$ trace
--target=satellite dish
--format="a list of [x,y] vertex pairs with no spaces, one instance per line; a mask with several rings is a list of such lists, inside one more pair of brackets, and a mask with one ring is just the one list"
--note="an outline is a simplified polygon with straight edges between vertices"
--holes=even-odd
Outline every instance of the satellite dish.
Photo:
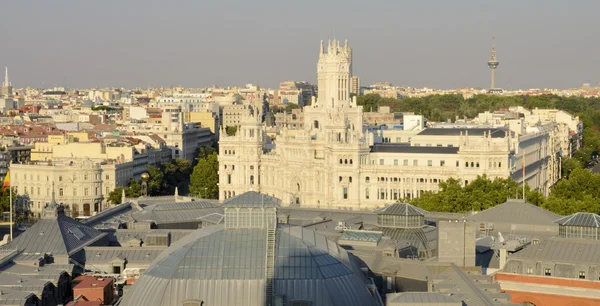
[[498,241],[501,243],[503,243],[505,240],[501,232],[498,232]]

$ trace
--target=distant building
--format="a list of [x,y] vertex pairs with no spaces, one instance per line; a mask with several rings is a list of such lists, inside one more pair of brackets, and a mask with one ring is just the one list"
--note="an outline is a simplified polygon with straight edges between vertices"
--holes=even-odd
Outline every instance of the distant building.
[[350,91],[352,94],[359,95],[361,94],[360,78],[359,77],[354,75],[351,79],[351,84]]

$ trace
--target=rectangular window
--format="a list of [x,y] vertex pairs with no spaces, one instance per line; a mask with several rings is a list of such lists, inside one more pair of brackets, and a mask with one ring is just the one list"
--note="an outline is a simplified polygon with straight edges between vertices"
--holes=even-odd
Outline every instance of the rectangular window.
[[441,167],[445,166],[445,161],[443,160],[440,161],[440,165]]
[[418,160],[414,159],[416,160],[413,160],[413,166],[418,166]]
[[88,188],[85,188],[84,191],[84,196],[88,196],[89,195],[89,191]]
[[348,189],[349,188],[345,187],[343,189],[343,198],[346,199],[348,198]]
[[405,166],[408,166],[409,164],[408,158],[407,160],[406,158],[403,162],[404,167]]
[[545,276],[550,276],[552,275],[551,270],[550,268],[545,268],[544,273]]
[[382,159],[380,159],[379,162],[380,165],[384,165],[384,160]]
[[365,191],[365,199],[369,199],[369,188],[366,188]]
[[398,166],[398,160],[396,159],[394,159],[394,166]]
[[428,160],[428,166],[430,166],[431,167],[433,163],[432,164],[432,160]]
[[387,290],[392,290],[393,283],[392,282],[392,277],[387,277],[386,280],[386,286]]
[[533,268],[531,267],[527,267],[526,272],[527,270],[527,274],[533,274]]
[[231,175],[229,174],[228,173],[227,178],[228,184],[231,184]]

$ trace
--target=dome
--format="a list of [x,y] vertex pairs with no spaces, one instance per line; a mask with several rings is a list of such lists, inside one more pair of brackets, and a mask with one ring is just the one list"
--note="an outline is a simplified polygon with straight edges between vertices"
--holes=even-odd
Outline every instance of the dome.
[[[269,230],[265,228],[227,228],[223,225],[216,225],[201,229],[179,240],[161,254],[135,283],[125,296],[121,305],[143,305],[180,306],[187,302],[202,302],[206,305],[265,305],[266,301],[268,261]],[[294,305],[294,302],[306,302],[310,305],[375,305],[375,300],[367,288],[365,278],[344,249],[314,231],[298,227],[287,227],[277,230],[275,236],[272,284],[274,301],[284,301],[283,305]]]

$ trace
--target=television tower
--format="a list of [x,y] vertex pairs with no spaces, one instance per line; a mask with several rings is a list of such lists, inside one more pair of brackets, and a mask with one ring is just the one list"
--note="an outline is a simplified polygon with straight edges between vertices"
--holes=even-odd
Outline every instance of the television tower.
[[493,35],[493,42],[491,52],[490,60],[487,62],[488,66],[491,70],[491,85],[490,89],[492,90],[496,89],[495,82],[495,69],[498,67],[499,63],[497,60],[496,56],[495,43],[495,35]]

